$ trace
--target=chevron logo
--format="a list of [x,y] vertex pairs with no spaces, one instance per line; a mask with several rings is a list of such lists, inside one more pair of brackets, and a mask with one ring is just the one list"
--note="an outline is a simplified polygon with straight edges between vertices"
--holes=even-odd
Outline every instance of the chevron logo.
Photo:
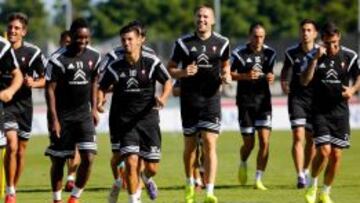
[[136,79],[132,77],[133,78],[130,78],[127,82],[127,88],[136,87],[138,87],[139,83]]
[[208,60],[209,59],[207,55],[203,53],[201,54],[197,57],[197,62],[200,63],[202,62],[208,64],[209,63]]
[[333,69],[329,69],[331,70],[328,70],[326,74],[326,78],[334,77],[332,78],[336,79],[338,78],[338,73]]
[[86,80],[86,73],[80,69],[78,69],[75,74],[74,77],[73,81],[74,79],[74,81],[80,79],[84,81]]

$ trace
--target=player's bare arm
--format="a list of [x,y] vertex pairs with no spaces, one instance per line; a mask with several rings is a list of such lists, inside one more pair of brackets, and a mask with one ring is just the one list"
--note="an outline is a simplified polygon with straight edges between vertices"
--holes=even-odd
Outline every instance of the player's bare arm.
[[325,54],[326,50],[324,47],[319,47],[315,56],[310,62],[306,70],[302,73],[300,77],[300,81],[302,85],[307,86],[309,84],[313,77],[315,72],[315,67],[316,69],[317,62],[320,57]]
[[58,137],[60,137],[60,132],[61,128],[56,109],[56,100],[55,96],[56,82],[50,82],[46,84],[46,97],[47,103],[50,113],[51,122],[50,131],[54,133]]
[[0,92],[0,100],[5,102],[9,102],[12,98],[13,96],[16,92],[21,86],[23,82],[23,77],[21,72],[19,68],[15,68],[11,73],[12,77],[13,78],[11,83],[9,87],[1,91]]
[[198,70],[198,68],[195,62],[192,62],[194,63],[188,65],[185,69],[181,69],[176,66],[179,65],[175,62],[170,60],[168,63],[168,70],[171,76],[176,79],[180,79],[180,78],[192,76],[196,74]]

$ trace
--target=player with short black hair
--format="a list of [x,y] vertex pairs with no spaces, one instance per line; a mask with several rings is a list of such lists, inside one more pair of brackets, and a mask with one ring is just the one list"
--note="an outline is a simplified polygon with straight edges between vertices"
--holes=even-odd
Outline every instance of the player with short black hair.
[[[307,85],[312,81],[314,90],[313,99],[313,118],[314,142],[316,146],[317,152],[312,163],[311,178],[311,186],[307,189],[305,197],[307,203],[315,203],[317,194],[318,177],[324,168],[326,168],[324,176],[324,185],[319,197],[320,202],[325,203],[332,203],[330,196],[330,190],[336,174],[339,170],[343,149],[350,147],[350,137],[349,114],[348,100],[360,89],[360,72],[358,64],[358,56],[356,52],[352,50],[340,45],[341,33],[335,24],[330,22],[325,24],[321,33],[322,45],[318,49],[307,54],[308,62],[303,64],[304,71],[301,75],[300,81],[303,85]],[[349,82],[353,80],[352,86]]]
[[71,42],[71,36],[70,36],[71,34],[69,30],[66,30],[62,32],[61,31],[59,43],[60,47],[64,47],[68,46]]
[[[180,81],[181,91],[180,99],[182,123],[184,138],[184,148],[183,159],[185,167],[186,182],[185,191],[185,203],[191,203],[195,202],[195,181],[193,175],[198,133],[201,133],[204,145],[204,161],[205,173],[206,193],[205,202],[216,202],[218,201],[214,193],[214,187],[217,168],[217,159],[216,146],[217,140],[220,130],[221,110],[220,97],[220,87],[222,83],[228,83],[231,81],[229,56],[230,56],[229,40],[212,30],[215,23],[214,9],[208,5],[201,5],[195,9],[195,18],[196,32],[182,37],[176,40],[171,58],[168,64],[168,69],[172,76]],[[177,68],[179,64],[183,64],[181,68]]]
[[66,159],[74,156],[75,146],[77,146],[80,154],[81,161],[77,171],[75,184],[67,203],[77,203],[90,175],[92,163],[97,150],[95,126],[97,125],[99,119],[97,114],[96,101],[98,68],[101,58],[98,51],[89,46],[90,36],[90,29],[84,19],[77,19],[73,21],[70,29],[71,35],[71,42],[67,47],[63,48],[52,55],[47,66],[46,81],[46,94],[47,104],[50,111],[50,145],[45,152],[51,159],[51,183],[54,203],[58,203],[62,202],[61,194],[63,173],[63,169]]
[[[161,137],[159,123],[159,116],[158,109],[164,106],[171,91],[171,83],[170,76],[164,66],[156,55],[147,52],[142,49],[143,39],[141,32],[136,25],[128,24],[121,29],[120,33],[123,50],[122,54],[105,68],[103,75],[99,83],[99,99],[98,104],[102,105],[102,99],[111,86],[113,90],[109,120],[111,136],[119,141],[118,143],[111,142],[119,145],[119,153],[125,161],[125,171],[129,198],[129,202],[136,203],[140,201],[139,188],[139,184],[140,177],[144,182],[150,198],[154,200],[157,196],[157,188],[155,183],[151,178],[156,174],[161,154]],[[163,86],[163,90],[160,96],[155,96],[155,87],[156,81],[160,82]],[[144,169],[140,174],[139,170],[141,158],[144,162]]]
[[[284,93],[288,95],[288,109],[292,131],[293,136],[292,155],[297,175],[297,188],[304,188],[308,183],[310,165],[315,153],[315,147],[312,138],[312,102],[313,90],[311,84],[305,87],[300,83],[301,67],[303,60],[306,60],[306,55],[318,47],[315,41],[317,37],[317,27],[316,22],[310,19],[303,19],[299,25],[300,35],[300,42],[295,45],[288,48],[285,53],[285,59],[283,67],[281,71],[281,86]],[[304,149],[303,145],[304,139],[306,141]],[[291,77],[288,76],[291,71]],[[288,80],[290,77],[290,86]]]
[[237,47],[232,53],[232,62],[231,69],[232,79],[238,81],[236,98],[237,102],[239,117],[239,124],[243,140],[243,144],[240,150],[240,161],[238,177],[241,184],[246,184],[247,180],[247,161],[254,147],[255,141],[255,131],[258,131],[259,145],[259,149],[257,159],[255,181],[255,189],[268,190],[263,184],[261,179],[266,168],[269,154],[269,144],[270,138],[272,117],[271,94],[269,84],[273,84],[274,78],[273,70],[275,63],[276,53],[274,49],[264,44],[266,34],[265,27],[260,23],[255,23],[250,26],[249,42],[244,46]]
[[[9,15],[7,23],[7,36],[19,64],[19,66],[24,78],[24,82],[21,88],[17,91],[12,100],[4,105],[5,112],[4,121],[4,128],[7,139],[7,147],[4,166],[6,171],[7,193],[7,202],[14,201],[15,197],[16,187],[25,166],[25,152],[30,137],[33,113],[32,94],[32,88],[43,88],[45,84],[44,72],[45,66],[45,59],[39,47],[25,41],[24,38],[26,36],[28,28],[28,18],[24,13],[16,12]],[[10,84],[12,79],[10,72],[5,72],[2,76],[4,81]]]

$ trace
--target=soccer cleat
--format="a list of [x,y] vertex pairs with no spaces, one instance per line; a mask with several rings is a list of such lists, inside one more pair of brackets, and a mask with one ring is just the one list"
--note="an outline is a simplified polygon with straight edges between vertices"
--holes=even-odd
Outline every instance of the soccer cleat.
[[156,199],[158,195],[158,191],[157,186],[154,180],[152,179],[150,179],[146,182],[148,183],[144,183],[145,185],[146,190],[148,195],[151,200],[155,200]]
[[79,199],[73,196],[70,196],[67,202],[68,203],[80,203]]
[[115,184],[114,183],[108,195],[108,203],[117,203],[118,198],[120,191],[120,187]]
[[305,175],[305,179],[306,183],[305,187],[309,187],[311,182],[311,177],[309,173],[306,173]]
[[195,187],[193,186],[186,185],[185,188],[185,203],[195,203]]
[[330,197],[328,193],[322,193],[324,192],[320,193],[319,198],[319,203],[334,203]]
[[306,178],[302,177],[298,177],[297,180],[297,188],[300,189],[307,187],[306,186]]
[[263,184],[261,180],[257,180],[254,187],[256,189],[264,191],[268,190]]
[[238,179],[241,185],[245,185],[247,181],[247,167],[244,165],[240,165],[238,171]]
[[65,185],[64,191],[67,192],[71,192],[75,185],[75,182],[72,180],[68,180]]
[[214,195],[207,194],[205,198],[204,203],[217,203],[218,201],[217,197]]
[[16,203],[16,196],[11,194],[7,194],[5,198],[5,203]]
[[306,192],[305,197],[306,203],[314,203],[316,202],[316,198],[317,188],[315,187],[311,187],[307,189]]

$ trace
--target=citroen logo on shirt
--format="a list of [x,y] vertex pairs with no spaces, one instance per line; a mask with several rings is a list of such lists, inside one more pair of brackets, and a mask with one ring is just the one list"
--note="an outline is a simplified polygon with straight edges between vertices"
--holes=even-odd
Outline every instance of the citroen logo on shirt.
[[78,69],[74,75],[74,79],[72,80],[80,80],[78,79],[85,81],[86,79],[86,74],[82,69]]
[[129,78],[127,82],[126,81],[127,87],[128,89],[135,88],[137,88],[139,84],[139,83],[135,78],[131,77],[132,78]]
[[209,57],[205,54],[204,53],[200,54],[197,58],[197,66],[200,68],[211,68],[212,66],[209,62]]
[[331,78],[331,77],[335,79],[338,79],[338,73],[333,69],[331,69],[327,71],[326,76],[327,79]]
[[72,63],[69,64],[67,68],[69,70],[74,70],[76,69],[75,73],[72,81],[69,81],[69,84],[78,85],[83,85],[88,83],[87,79],[86,74],[83,69],[84,67],[83,62],[81,61],[76,61],[74,64]]

